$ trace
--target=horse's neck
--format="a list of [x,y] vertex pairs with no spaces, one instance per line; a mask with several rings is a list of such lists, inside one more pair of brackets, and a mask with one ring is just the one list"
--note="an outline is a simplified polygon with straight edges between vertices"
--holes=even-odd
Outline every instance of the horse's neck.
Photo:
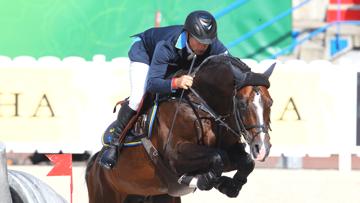
[[233,76],[227,71],[219,71],[211,73],[206,72],[195,77],[194,82],[194,88],[199,94],[207,103],[211,107],[220,114],[228,113],[229,105],[233,104],[232,103],[232,97],[234,93],[234,87]]

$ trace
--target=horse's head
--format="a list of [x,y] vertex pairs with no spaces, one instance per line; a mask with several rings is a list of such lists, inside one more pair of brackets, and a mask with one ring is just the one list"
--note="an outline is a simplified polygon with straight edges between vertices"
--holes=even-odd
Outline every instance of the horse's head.
[[269,133],[270,127],[270,109],[272,104],[272,100],[267,88],[269,87],[268,79],[274,69],[275,63],[269,69],[262,74],[249,72],[236,92],[235,102],[236,120],[242,132],[243,136],[250,148],[250,152],[254,160],[264,161],[269,154],[271,146]]
[[226,141],[226,145],[230,145],[238,140],[242,136],[250,148],[251,155],[256,160],[264,161],[268,155],[271,147],[269,134],[270,124],[270,109],[272,100],[267,89],[270,85],[269,78],[274,68],[275,63],[263,74],[251,72],[251,69],[239,59],[225,55],[219,55],[210,57],[200,65],[195,72],[196,76],[194,80],[194,88],[208,105],[216,115],[213,116],[217,123],[226,128],[228,133],[236,136],[225,136],[230,138]]

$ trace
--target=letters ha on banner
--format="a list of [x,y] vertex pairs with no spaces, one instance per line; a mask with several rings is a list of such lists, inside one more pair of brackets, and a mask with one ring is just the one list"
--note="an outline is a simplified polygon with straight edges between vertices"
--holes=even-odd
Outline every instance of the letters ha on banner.
[[32,152],[37,151],[47,153],[56,153],[60,151],[72,153],[82,153],[86,150],[94,151],[101,147],[100,137],[107,126],[115,117],[112,112],[115,103],[127,97],[129,92],[126,62],[106,62],[68,61],[52,60],[46,63],[33,60],[30,62],[12,61],[0,64],[0,140],[6,143],[8,149],[17,152]]
[[25,63],[22,67],[0,68],[0,103],[1,135],[6,137],[5,141],[18,142],[45,142],[57,142],[64,138],[69,140],[73,134],[79,134],[80,131],[78,123],[82,109],[81,103],[87,98],[73,85],[74,76],[70,68],[49,68],[28,67]]

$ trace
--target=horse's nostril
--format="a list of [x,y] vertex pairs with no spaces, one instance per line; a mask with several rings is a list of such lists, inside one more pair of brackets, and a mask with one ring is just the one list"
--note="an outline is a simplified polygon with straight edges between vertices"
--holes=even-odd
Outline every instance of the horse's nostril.
[[259,153],[260,151],[260,147],[257,143],[255,146],[256,153]]

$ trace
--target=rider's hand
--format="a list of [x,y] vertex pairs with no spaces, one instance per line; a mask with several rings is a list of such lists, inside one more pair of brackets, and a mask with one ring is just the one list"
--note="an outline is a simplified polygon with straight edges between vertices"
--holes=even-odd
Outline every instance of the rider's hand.
[[192,77],[188,75],[184,75],[178,78],[174,78],[173,81],[174,79],[175,88],[178,88],[187,89],[192,86],[193,82],[193,77]]

